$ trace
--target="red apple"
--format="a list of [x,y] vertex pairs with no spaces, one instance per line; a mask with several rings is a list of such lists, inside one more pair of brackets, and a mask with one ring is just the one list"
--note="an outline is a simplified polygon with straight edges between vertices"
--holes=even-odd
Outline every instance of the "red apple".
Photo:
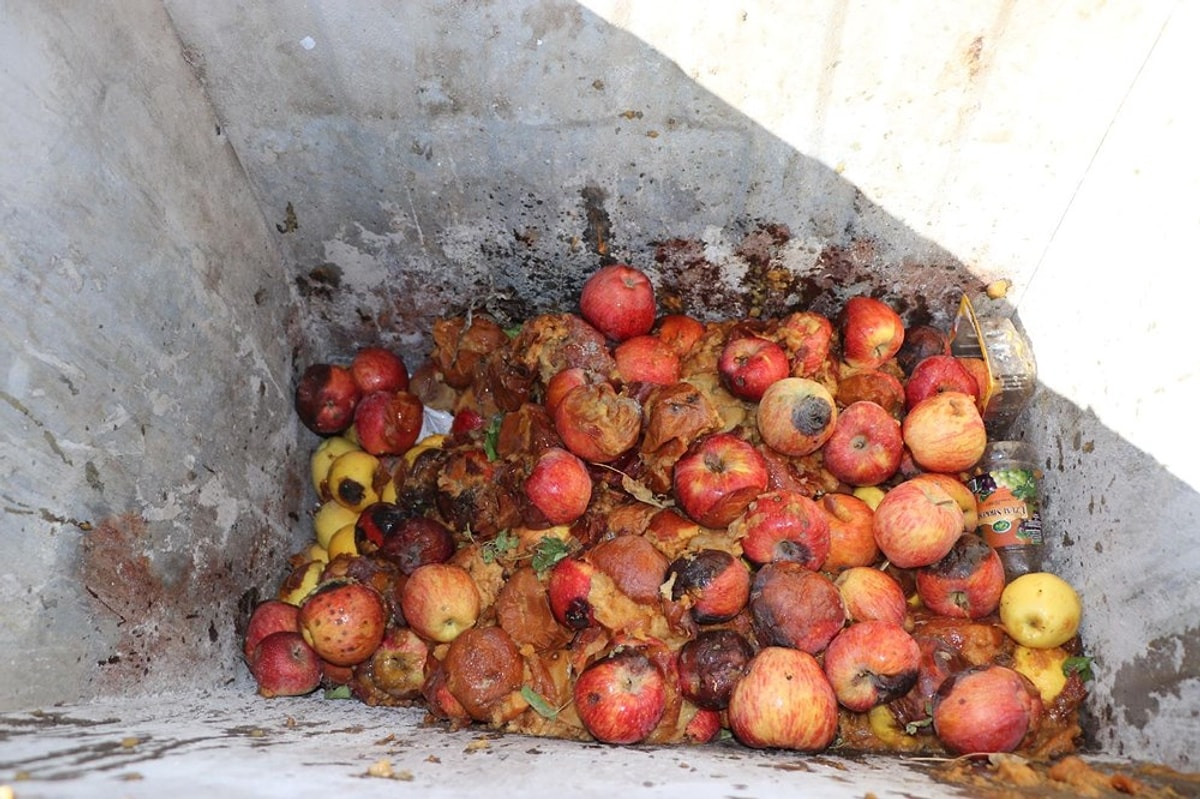
[[583,726],[592,737],[601,742],[615,744],[635,744],[646,739],[662,719],[667,703],[667,685],[663,674],[646,655],[636,649],[620,649],[588,665],[579,675],[573,687],[574,706]]
[[977,389],[974,393],[981,414],[983,414],[992,393],[993,387],[992,375],[986,363],[982,358],[960,357],[959,362],[974,379],[976,383]]
[[620,341],[651,332],[656,316],[656,304],[653,286],[644,272],[626,264],[617,263],[602,267],[591,275],[584,283],[580,299],[580,313],[585,320],[611,340]]
[[779,380],[789,376],[791,368],[787,353],[777,344],[764,338],[743,335],[730,338],[721,351],[718,361],[718,372],[724,386],[737,397],[754,402],[758,402],[768,387]]
[[579,457],[560,447],[550,447],[541,452],[523,485],[523,491],[530,501],[551,525],[571,524],[581,517],[586,510],[591,499],[593,487],[592,480],[586,465]]
[[335,434],[345,430],[353,423],[355,411],[362,394],[349,369],[336,364],[320,363],[311,365],[304,371],[296,387],[294,397],[294,408],[301,421],[309,430],[322,436]]
[[275,598],[271,598],[258,603],[251,613],[243,639],[243,654],[248,661],[253,650],[262,639],[273,633],[282,631],[299,632],[298,613],[298,606]]
[[943,559],[917,570],[916,585],[922,601],[927,608],[941,615],[956,618],[980,619],[992,613],[998,608],[1001,595],[1005,587],[1005,574],[1002,562],[997,552],[975,533],[963,533]]
[[623,341],[614,348],[613,355],[616,362],[616,373],[622,383],[648,383],[660,385],[671,385],[680,379],[680,359],[670,347],[656,336],[647,334],[632,337]]
[[396,565],[404,575],[410,575],[417,569],[425,564],[446,562],[453,556],[457,548],[454,533],[445,524],[431,517],[409,515],[390,529],[378,551],[379,557]]
[[811,571],[791,561],[775,561],[760,567],[753,580],[749,604],[755,632],[761,644],[785,646],[816,654],[822,651],[846,623],[846,613],[838,587],[822,573]]
[[701,438],[677,461],[673,473],[673,493],[681,509],[698,524],[712,528],[724,528],[748,506],[767,487],[768,473],[765,459],[752,444],[732,433],[714,433]]
[[677,665],[680,693],[688,700],[702,708],[722,710],[728,706],[729,698],[734,686],[742,677],[754,653],[753,647],[743,635],[732,629],[705,629],[684,643],[679,650]]
[[722,729],[722,714],[716,710],[698,707],[684,728],[683,742],[694,745],[708,743],[717,739]]
[[896,361],[905,374],[911,374],[916,365],[926,358],[935,355],[950,355],[950,337],[940,329],[928,324],[918,324],[906,328],[904,340],[900,349],[896,354]]
[[844,361],[853,367],[871,369],[878,367],[896,355],[903,343],[905,331],[903,322],[897,313],[886,303],[878,299],[865,296],[855,296],[846,301],[841,320],[841,337]]
[[800,456],[816,452],[833,433],[833,427],[837,420],[837,408],[829,391],[822,384],[804,377],[788,377],[771,384],[759,401],[756,422],[763,441],[772,449],[785,455]]
[[916,568],[934,563],[946,555],[963,531],[963,514],[955,500],[941,487],[933,483],[905,481],[887,491],[876,508],[873,519],[873,528],[877,544],[885,557],[898,568]]
[[657,327],[657,335],[675,354],[680,359],[684,358],[705,333],[705,325],[693,317],[682,314],[670,314],[662,317],[659,321]]
[[906,694],[917,680],[921,656],[919,645],[902,626],[886,621],[863,621],[851,625],[840,632],[827,646],[823,660],[824,670],[842,706],[853,712],[864,712],[877,705],[889,702]]
[[305,641],[312,647],[320,658],[338,666],[352,666],[365,660],[371,655],[384,636],[389,615],[385,601],[377,590],[367,584],[345,579],[331,579],[323,582],[309,594],[299,608],[298,622]]
[[823,495],[818,504],[827,517],[830,543],[828,555],[821,568],[828,572],[836,572],[850,567],[871,565],[878,559],[879,553],[873,530],[873,510],[867,502],[853,495],[834,492]]
[[745,558],[756,564],[785,560],[795,562],[811,570],[820,569],[828,557],[831,543],[828,517],[812,499],[795,490],[777,490],[763,493],[756,497],[741,515],[729,524],[729,532],[735,539],[739,538]]
[[974,399],[978,399],[978,385],[975,379],[964,366],[959,358],[945,353],[927,357],[915,366],[905,383],[905,408],[909,411],[922,400],[934,394],[949,391],[955,391],[970,395]]
[[961,754],[1013,752],[1039,727],[1044,708],[1037,689],[1021,674],[1007,667],[996,665],[986,665],[972,668],[954,675],[944,681],[934,697],[933,710],[933,728],[939,739],[953,753]]
[[641,405],[636,399],[619,393],[608,382],[577,386],[566,393],[557,406],[554,416],[555,429],[568,450],[583,460],[598,463],[610,463],[632,448],[636,444],[641,431]]
[[409,377],[406,365],[400,357],[386,348],[375,346],[368,346],[358,350],[353,357],[349,368],[353,378],[364,396],[377,391],[395,392],[409,390]]
[[388,501],[377,501],[365,507],[354,520],[356,549],[361,554],[368,554],[377,551],[392,532],[413,515],[413,511]]
[[835,399],[840,406],[845,407],[859,401],[871,401],[881,406],[890,414],[898,418],[902,415],[904,409],[905,391],[903,383],[893,374],[877,369],[871,369],[852,372],[839,378],[835,395]]
[[260,695],[266,698],[281,696],[301,696],[312,692],[320,685],[322,676],[320,658],[308,644],[300,633],[294,630],[280,630],[263,637],[251,652],[248,663]]
[[839,413],[832,432],[822,449],[824,466],[838,479],[852,486],[865,486],[878,485],[893,476],[900,464],[904,448],[900,422],[879,404],[869,401],[858,401],[846,407]]
[[968,470],[980,460],[987,443],[987,431],[973,396],[955,391],[947,391],[933,395],[918,403],[906,415],[902,424],[902,432],[905,443],[917,464],[927,471],[953,474]]
[[910,477],[908,481],[915,481],[919,483],[933,483],[938,485],[944,490],[956,501],[963,513],[965,532],[976,532],[978,524],[978,502],[974,494],[966,483],[954,476],[935,472],[923,472]]
[[580,630],[595,624],[594,610],[591,598],[592,581],[597,568],[589,562],[576,557],[566,557],[555,563],[549,574],[547,588],[547,596],[552,613],[558,622],[573,630]]
[[672,601],[685,603],[697,623],[706,624],[730,621],[746,607],[750,591],[750,573],[744,562],[724,550],[702,549],[696,552],[685,553],[670,564],[666,572],[666,584],[671,586]]
[[904,626],[907,618],[908,606],[904,591],[897,579],[884,571],[868,566],[856,566],[847,569],[838,575],[835,582],[843,601],[848,618],[853,622],[862,622],[876,620]]
[[931,721],[933,700],[940,686],[952,675],[967,670],[972,664],[955,648],[940,637],[917,632],[914,636],[921,652],[921,660],[916,681],[907,694],[889,703],[889,709],[901,728],[914,723],[926,725]]
[[801,311],[792,313],[782,319],[776,327],[773,335],[788,355],[790,360],[790,374],[795,377],[810,377],[827,362],[833,338],[833,325],[827,317],[813,311]]
[[481,598],[474,580],[466,569],[453,563],[430,563],[417,567],[403,584],[400,597],[400,604],[405,620],[412,629],[427,640],[440,643],[449,643],[465,630],[475,626],[481,611]]
[[736,739],[744,745],[757,748],[781,748],[802,751],[820,751],[832,744],[838,729],[838,706],[835,693],[818,662],[808,653],[785,647],[769,646],[762,649],[751,659],[745,675],[732,689],[727,712],[730,728]]
[[402,455],[415,444],[421,431],[424,418],[424,406],[416,396],[406,391],[378,391],[365,395],[358,404],[354,416],[354,428],[359,442],[364,450],[376,456],[391,455]]
[[483,429],[488,422],[478,410],[467,407],[459,410],[454,414],[449,431],[450,435],[457,437],[464,436],[477,430]]

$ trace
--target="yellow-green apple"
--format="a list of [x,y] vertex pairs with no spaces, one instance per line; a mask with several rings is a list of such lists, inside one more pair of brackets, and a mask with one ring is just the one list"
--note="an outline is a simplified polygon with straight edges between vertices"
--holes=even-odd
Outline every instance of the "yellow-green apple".
[[615,263],[601,268],[590,275],[583,285],[579,304],[581,316],[610,340],[621,341],[650,332],[656,317],[656,303],[653,285],[643,271],[627,264]]
[[670,586],[671,600],[688,607],[697,624],[707,624],[730,621],[747,606],[750,590],[750,571],[742,560],[723,550],[701,549],[697,551],[685,553],[671,562],[666,572],[665,584]]
[[703,630],[680,646],[677,662],[677,670],[680,690],[684,698],[702,708],[723,710],[728,707],[729,698],[734,686],[744,675],[746,667],[755,651],[745,636],[733,629],[717,628]]
[[1005,574],[1003,564],[997,552],[975,533],[963,533],[945,556],[936,562],[918,569],[916,573],[917,590],[923,604],[935,613],[952,618],[980,619],[993,613],[998,606],[1005,584]]
[[394,392],[407,390],[409,386],[409,377],[406,365],[401,357],[387,348],[376,346],[366,346],[357,350],[352,358],[349,369],[354,380],[364,396],[377,391]]
[[512,719],[529,705],[519,696],[523,680],[523,659],[517,646],[505,630],[498,626],[476,627],[465,630],[450,643],[444,658],[447,688],[473,720],[497,726]]
[[1077,635],[1082,615],[1082,603],[1073,586],[1058,575],[1048,572],[1032,572],[1017,577],[1004,588],[999,603],[1000,621],[1008,635],[1019,644],[1030,648],[1047,649],[1061,646]]
[[1013,752],[1040,726],[1044,708],[1037,690],[1027,678],[1010,668],[994,664],[971,668],[947,678],[935,694],[932,714],[934,730],[940,741],[953,753],[960,754]]
[[385,600],[375,588],[357,581],[345,579],[324,580],[299,606],[298,623],[305,642],[311,646],[320,658],[337,666],[352,666],[367,659],[379,644],[386,630],[389,615]]
[[647,538],[642,535],[620,535],[614,538],[603,540],[586,550],[583,557],[610,578],[619,590],[634,601],[645,604],[656,604],[661,596],[660,590],[670,563],[664,554]]
[[910,410],[922,400],[937,393],[952,391],[970,395],[974,401],[978,399],[979,388],[975,378],[965,367],[959,358],[948,354],[937,354],[925,358],[914,367],[905,382],[905,409]]
[[772,341],[753,335],[733,335],[725,344],[718,359],[718,371],[723,385],[737,397],[754,402],[759,401],[767,388],[777,381],[789,376],[790,372],[789,358],[783,348]]
[[849,298],[844,305],[840,322],[843,361],[854,367],[870,369],[877,368],[896,354],[902,345],[905,333],[904,323],[899,316],[887,303],[875,298],[860,295]]
[[767,646],[757,652],[748,665],[745,676],[734,686],[730,696],[727,713],[730,728],[735,738],[744,745],[756,748],[778,748],[812,752],[823,750],[833,742],[838,728],[838,706],[835,693],[817,660],[810,654],[789,647]]
[[553,417],[555,429],[567,449],[585,461],[600,463],[610,463],[636,445],[641,429],[642,408],[635,398],[619,393],[607,381],[575,386],[565,394],[559,402]]
[[968,470],[981,458],[987,443],[987,431],[973,396],[958,391],[948,391],[932,395],[919,402],[906,414],[902,423],[903,440],[917,465],[927,471],[954,474]]
[[703,323],[693,317],[683,314],[668,314],[658,320],[656,334],[681,359],[685,357],[704,334],[706,329]]
[[920,648],[912,636],[901,625],[883,621],[862,621],[846,627],[830,642],[823,656],[823,667],[841,705],[852,712],[865,712],[874,706],[889,702],[906,694],[916,682],[921,658]]
[[248,661],[255,646],[266,636],[279,631],[299,632],[298,606],[277,598],[270,598],[257,603],[251,613],[243,638],[243,655]]
[[935,472],[922,472],[908,478],[910,482],[927,483],[935,483],[945,490],[956,502],[962,511],[964,522],[964,532],[976,532],[978,525],[978,503],[974,494],[966,483],[952,475]]
[[816,654],[821,652],[846,623],[846,613],[838,587],[824,574],[809,570],[797,563],[789,561],[775,561],[760,567],[754,576],[749,603],[754,630],[761,644],[785,646]]
[[854,371],[839,378],[835,394],[835,398],[840,407],[846,407],[858,401],[872,401],[884,408],[887,412],[898,419],[904,411],[905,393],[904,385],[894,374],[878,369]]
[[790,314],[781,319],[774,329],[772,334],[774,339],[783,347],[790,360],[790,375],[797,377],[810,377],[827,362],[833,338],[833,326],[830,320],[823,315],[812,311],[798,311]]
[[573,630],[580,630],[595,624],[594,610],[591,598],[592,584],[598,569],[589,562],[577,557],[566,557],[556,562],[550,571],[547,583],[547,597],[553,615],[558,622]]
[[406,390],[394,391],[378,391],[364,395],[357,405],[354,417],[354,428],[361,447],[375,456],[402,455],[417,442],[424,421],[424,407],[419,398]]
[[588,665],[578,676],[573,687],[574,706],[581,722],[589,734],[598,741],[614,744],[635,744],[647,738],[662,719],[667,703],[667,684],[663,674],[647,656],[635,648],[623,648],[606,655]]
[[401,587],[400,606],[405,620],[410,627],[425,639],[439,643],[450,643],[465,630],[473,627],[478,622],[482,603],[479,591],[470,573],[463,567],[453,563],[429,563],[416,568]]
[[870,566],[854,566],[842,571],[834,580],[841,595],[848,619],[853,622],[876,620],[904,626],[907,618],[908,604],[902,587],[895,577],[884,571]]
[[421,566],[432,563],[443,563],[450,560],[457,548],[454,534],[446,525],[434,518],[422,515],[410,515],[394,526],[385,534],[383,543],[378,550],[379,557],[396,565],[403,574],[410,575]]
[[852,486],[877,485],[889,479],[898,469],[904,450],[900,422],[882,406],[872,401],[861,400],[851,404],[840,411],[831,434],[822,447],[824,466],[838,479]]
[[946,555],[963,531],[963,513],[956,501],[940,486],[925,482],[913,482],[909,479],[886,492],[876,508],[873,517],[873,529],[877,545],[885,557],[895,566],[906,569],[916,568],[934,563]]
[[785,560],[795,562],[811,570],[821,569],[829,554],[831,543],[828,517],[812,499],[796,490],[775,490],[762,493],[753,500],[743,513],[730,523],[728,529],[731,536],[740,542],[744,556],[754,564]]
[[323,436],[339,433],[345,430],[353,423],[355,410],[362,394],[349,369],[338,364],[320,363],[308,366],[299,379],[294,394],[294,408],[300,421],[311,431]]
[[381,463],[378,457],[362,450],[352,450],[339,456],[331,463],[327,481],[332,499],[348,510],[359,513],[367,507],[380,499],[377,486],[386,475],[381,473]]
[[320,658],[306,642],[301,633],[294,630],[278,630],[260,639],[249,655],[248,664],[260,695],[266,698],[282,696],[301,696],[312,692],[320,685],[322,675]]
[[822,384],[807,378],[789,377],[777,381],[767,388],[760,400],[756,417],[757,428],[764,442],[773,449],[786,455],[801,456],[811,454],[820,448],[832,434],[837,416],[837,408],[831,394]]
[[561,447],[549,447],[540,453],[523,485],[524,494],[551,525],[572,524],[584,514],[592,497],[593,483],[585,463],[576,455]]
[[672,477],[673,493],[680,508],[695,522],[708,528],[724,528],[744,510],[767,487],[768,473],[765,459],[754,446],[734,433],[714,433],[697,440],[675,464]]
[[320,443],[315,449],[310,459],[310,468],[313,488],[319,499],[323,501],[331,498],[327,483],[327,478],[332,462],[340,455],[352,450],[362,449],[358,444],[341,435],[332,435],[322,439]]
[[616,362],[616,375],[623,384],[646,383],[661,385],[668,385],[677,382],[680,377],[680,360],[671,348],[656,335],[644,334],[624,340],[613,349],[613,356]]
[[830,542],[829,553],[822,567],[827,572],[835,573],[851,567],[872,565],[878,559],[879,553],[873,530],[873,510],[867,502],[851,494],[832,492],[822,496],[817,504],[827,516]]
[[902,345],[895,356],[897,363],[906,374],[910,374],[918,363],[928,357],[935,355],[950,355],[949,336],[939,328],[926,324],[918,324],[907,327]]

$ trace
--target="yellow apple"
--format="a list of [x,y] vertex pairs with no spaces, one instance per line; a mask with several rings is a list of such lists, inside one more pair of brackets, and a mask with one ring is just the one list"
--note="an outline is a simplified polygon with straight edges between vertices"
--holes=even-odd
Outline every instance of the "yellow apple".
[[1059,576],[1048,572],[1032,572],[1018,577],[1008,584],[1002,593],[999,608],[1000,621],[1005,630],[1018,644],[1035,649],[1050,649],[1061,646],[1076,635],[1082,614],[1082,604],[1074,588]]
[[341,554],[355,556],[359,554],[357,549],[355,537],[355,523],[342,526],[331,538],[328,547],[328,558],[332,559]]
[[317,543],[327,550],[334,534],[342,528],[357,521],[360,512],[346,507],[331,498],[321,505],[314,515],[313,523]]
[[853,489],[853,495],[863,501],[874,511],[885,494],[884,490],[876,486],[860,486]]
[[1013,668],[1031,680],[1038,689],[1044,704],[1050,704],[1061,692],[1066,684],[1067,679],[1063,666],[1068,657],[1067,652],[1060,647],[1045,649],[1037,649],[1018,645],[1013,651]]
[[306,596],[318,585],[326,564],[320,561],[311,561],[292,572],[280,587],[278,598],[283,601],[293,605],[301,605]]
[[346,437],[338,435],[324,439],[314,451],[310,459],[310,464],[312,483],[315,491],[322,500],[330,499],[330,494],[326,485],[326,480],[332,463],[339,456],[347,452],[359,449],[357,445]]
[[380,500],[376,487],[376,473],[380,467],[379,458],[365,451],[356,449],[342,454],[335,458],[330,465],[326,481],[331,498],[352,510],[360,512],[369,505]]

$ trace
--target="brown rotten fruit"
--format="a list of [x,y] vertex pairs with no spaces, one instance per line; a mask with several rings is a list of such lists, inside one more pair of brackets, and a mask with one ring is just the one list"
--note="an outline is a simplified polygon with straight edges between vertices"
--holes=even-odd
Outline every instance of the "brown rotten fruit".
[[748,664],[754,653],[753,647],[743,635],[732,629],[707,629],[700,632],[681,646],[678,653],[677,668],[680,690],[685,698],[702,708],[722,710],[727,707],[733,688],[742,677]]
[[666,573],[666,583],[671,586],[671,597],[673,601],[685,603],[697,623],[706,624],[729,621],[745,608],[750,594],[750,573],[744,562],[723,550],[703,549],[697,552],[684,554],[671,563]]

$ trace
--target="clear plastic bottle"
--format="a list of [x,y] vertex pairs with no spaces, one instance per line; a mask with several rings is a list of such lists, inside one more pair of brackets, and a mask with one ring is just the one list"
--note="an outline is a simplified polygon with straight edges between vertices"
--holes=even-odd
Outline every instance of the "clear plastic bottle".
[[1041,514],[1040,472],[1034,461],[1034,451],[1028,444],[1018,441],[991,441],[968,483],[978,502],[978,533],[997,550],[1004,565],[1007,579],[1011,580],[1023,574],[1042,570],[1044,542]]

